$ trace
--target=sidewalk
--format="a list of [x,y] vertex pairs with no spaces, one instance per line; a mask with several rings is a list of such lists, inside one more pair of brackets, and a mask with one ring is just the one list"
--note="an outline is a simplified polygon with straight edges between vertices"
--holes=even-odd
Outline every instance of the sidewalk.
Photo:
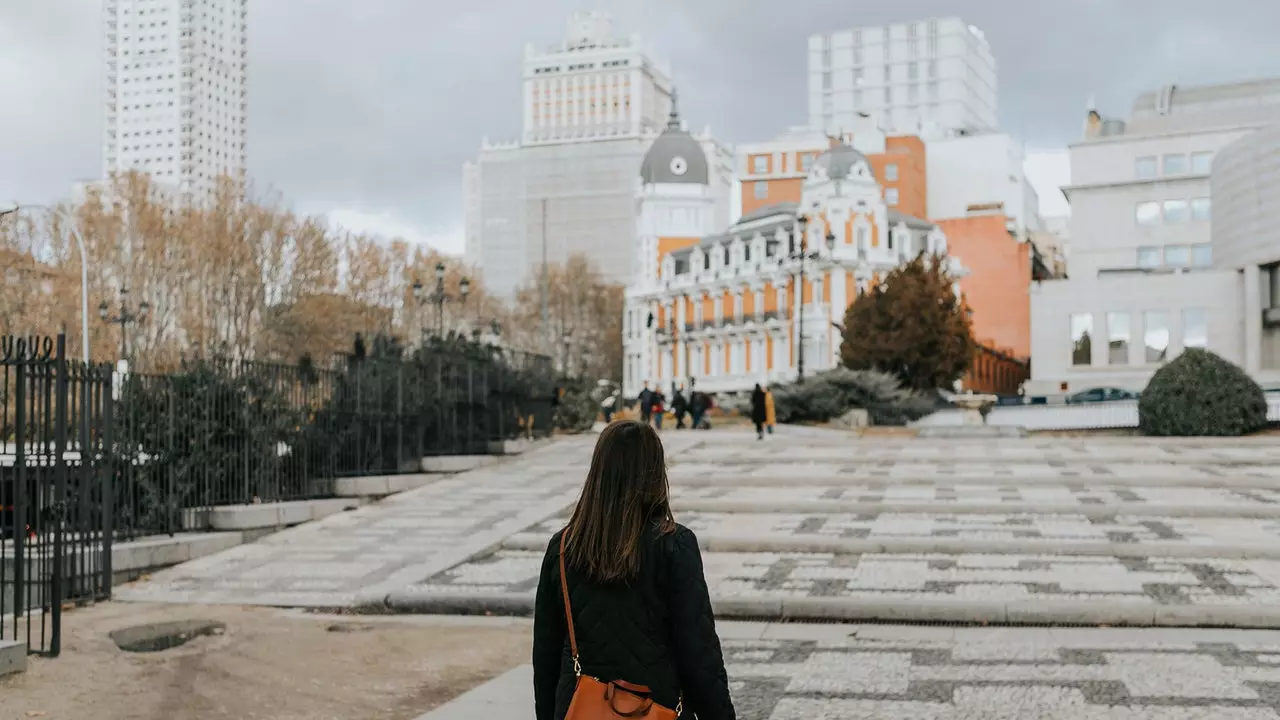
[[534,710],[531,664],[516,668],[480,686],[439,708],[421,716],[416,720],[533,720]]

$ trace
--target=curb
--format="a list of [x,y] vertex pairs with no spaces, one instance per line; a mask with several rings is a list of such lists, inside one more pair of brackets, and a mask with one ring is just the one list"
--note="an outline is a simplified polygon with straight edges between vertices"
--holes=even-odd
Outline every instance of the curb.
[[[711,598],[716,618],[774,621],[796,621],[899,622],[998,625],[1093,625],[1144,627],[1206,627],[1280,629],[1280,606],[1199,605],[1163,605],[1093,601],[981,601],[904,598],[898,599],[866,599],[856,598],[734,596]],[[535,593],[451,593],[410,588],[387,595],[387,610],[401,614],[532,615],[535,601]]]
[[[1272,544],[1251,544],[1245,543],[1210,545],[1163,541],[1152,541],[1137,543],[1116,543],[1104,541],[1071,541],[1018,539],[1002,540],[940,538],[916,538],[864,539],[791,536],[758,537],[704,534],[698,535],[699,545],[704,552],[751,553],[773,552],[854,555],[940,554],[945,555],[1035,555],[1113,557],[1218,559],[1231,560],[1280,560],[1280,546]],[[516,533],[502,542],[502,550],[544,551],[547,541],[544,535],[532,533]]]
[[705,499],[682,499],[677,496],[672,502],[673,510],[681,512],[850,514],[937,514],[948,515],[999,514],[1074,515],[1094,518],[1120,515],[1146,517],[1185,517],[1251,519],[1280,519],[1280,505],[1207,505],[1203,506],[1145,503],[1121,503],[1099,504],[1016,502],[1002,503],[985,503],[929,502],[917,503],[887,502],[869,503],[833,500],[802,500],[780,501]]
[[700,471],[682,472],[677,464],[668,474],[673,487],[765,487],[790,486],[859,488],[876,489],[891,487],[940,487],[971,486],[1060,487],[1085,484],[1096,487],[1184,487],[1224,489],[1280,489],[1280,478],[1239,477],[1131,476],[1084,475],[1061,477],[962,476],[958,475],[874,476],[835,475],[828,472],[814,476],[806,476],[803,467],[789,466],[786,472],[764,473],[758,471],[750,475],[734,476],[730,474],[709,475]]

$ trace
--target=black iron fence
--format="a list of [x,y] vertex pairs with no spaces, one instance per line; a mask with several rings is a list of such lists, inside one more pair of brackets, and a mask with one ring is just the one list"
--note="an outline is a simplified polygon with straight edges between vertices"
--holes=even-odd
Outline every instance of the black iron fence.
[[111,595],[113,542],[201,528],[210,507],[317,498],[331,494],[336,477],[419,471],[424,456],[491,453],[495,441],[551,434],[555,377],[549,358],[466,342],[431,345],[409,354],[397,351],[347,357],[324,367],[212,359],[193,360],[170,374],[115,373],[111,366],[88,366],[65,359],[65,339],[0,337],[0,639],[25,640],[31,652],[57,656],[60,649],[61,609],[65,602],[104,599]]
[[109,368],[85,366],[65,359],[65,337],[0,337],[0,639],[24,640],[31,652],[55,656],[60,652],[61,610],[64,601],[102,599],[110,595],[111,514],[101,489],[110,485],[110,474],[103,465],[103,450],[109,441],[110,405],[105,401],[110,384]]
[[335,477],[419,472],[424,456],[488,453],[493,442],[522,435],[549,434],[554,378],[548,358],[470,344],[456,346],[424,348],[410,355],[377,353],[368,357],[347,357],[327,367],[285,365],[216,359],[187,362],[179,372],[163,375],[132,374],[121,381],[116,412],[118,478],[115,488],[117,534],[130,537],[200,528],[209,509],[215,506],[310,499],[330,495]]

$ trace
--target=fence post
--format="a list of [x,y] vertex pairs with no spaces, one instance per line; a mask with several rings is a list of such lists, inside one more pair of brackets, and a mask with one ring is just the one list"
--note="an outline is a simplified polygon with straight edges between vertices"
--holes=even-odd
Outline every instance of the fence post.
[[114,405],[110,390],[111,376],[107,374],[105,387],[99,383],[95,373],[90,369],[90,376],[94,378],[94,383],[102,403],[102,425],[100,432],[102,439],[102,460],[98,465],[97,475],[101,478],[102,494],[102,538],[103,594],[105,598],[110,598],[113,590],[113,565],[112,556],[114,536],[115,486]]
[[[17,339],[14,343],[19,345],[15,375],[15,464],[12,517],[13,535],[13,572],[14,626],[16,632],[17,618],[25,616],[25,603],[27,594],[25,584],[25,545],[28,530],[26,505],[27,477],[26,438],[26,397],[27,367],[22,351],[22,341]],[[26,640],[30,648],[30,636]]]
[[61,610],[63,594],[63,577],[67,569],[64,563],[64,511],[66,499],[68,469],[65,456],[67,448],[67,403],[68,397],[67,368],[65,356],[66,335],[59,333],[56,342],[56,354],[53,370],[55,374],[54,384],[55,392],[55,447],[54,474],[55,484],[53,501],[50,507],[53,530],[53,569],[51,581],[51,618],[50,655],[55,658],[60,654],[61,624]]

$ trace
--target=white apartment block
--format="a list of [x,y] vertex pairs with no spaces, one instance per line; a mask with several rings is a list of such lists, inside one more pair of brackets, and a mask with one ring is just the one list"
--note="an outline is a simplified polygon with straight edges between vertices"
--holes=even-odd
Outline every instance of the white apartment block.
[[240,177],[245,170],[247,43],[247,0],[105,0],[106,114],[103,154],[105,175],[133,170],[148,173],[157,181],[192,197],[210,192],[219,176]]
[[610,17],[600,12],[579,12],[571,16],[565,41],[543,53],[531,45],[526,47],[523,71],[523,144],[569,142],[602,138],[634,137],[657,134],[664,127],[672,106],[670,72],[668,66],[651,58],[642,47],[640,38],[634,35],[625,40],[612,38]]
[[[467,262],[480,268],[487,292],[511,299],[519,287],[535,279],[542,262],[562,263],[577,253],[586,256],[607,281],[625,284],[634,272],[636,233],[634,216],[636,173],[653,139],[666,128],[674,108],[673,89],[668,69],[645,52],[639,38],[613,39],[608,16],[593,12],[572,15],[564,41],[546,53],[527,48],[524,63],[522,140],[510,143],[483,143],[479,158],[463,167],[464,229]],[[712,187],[717,196],[717,210],[727,223],[733,174],[733,155],[705,131],[697,136],[711,159]]]
[[[1139,96],[1128,123],[1091,113],[1084,140],[1071,146],[1072,185],[1064,189],[1072,205],[1070,278],[1041,282],[1032,286],[1032,378],[1027,387],[1028,395],[1071,393],[1096,387],[1118,387],[1141,391],[1154,371],[1188,347],[1204,347],[1249,370],[1263,383],[1280,379],[1275,355],[1263,353],[1264,321],[1273,296],[1266,295],[1280,251],[1274,224],[1257,218],[1271,210],[1240,199],[1274,193],[1275,171],[1254,162],[1265,150],[1266,136],[1254,135],[1261,128],[1280,119],[1280,80],[1260,82],[1189,88],[1168,87]],[[1223,219],[1221,204],[1230,210]]]
[[1042,229],[1039,207],[1039,196],[1025,173],[1025,153],[1023,145],[1009,134],[1000,132],[980,132],[972,134],[935,137],[926,141],[926,159],[928,182],[928,217],[933,220],[955,219],[969,216],[971,207],[1000,204],[1018,238],[1025,241]]
[[878,27],[862,27],[812,35],[809,39],[808,115],[811,128],[836,135],[852,129],[859,113],[876,118],[883,129],[892,134],[914,134],[928,140],[938,136],[993,130],[997,125],[997,76],[995,59],[982,31],[953,16]]

